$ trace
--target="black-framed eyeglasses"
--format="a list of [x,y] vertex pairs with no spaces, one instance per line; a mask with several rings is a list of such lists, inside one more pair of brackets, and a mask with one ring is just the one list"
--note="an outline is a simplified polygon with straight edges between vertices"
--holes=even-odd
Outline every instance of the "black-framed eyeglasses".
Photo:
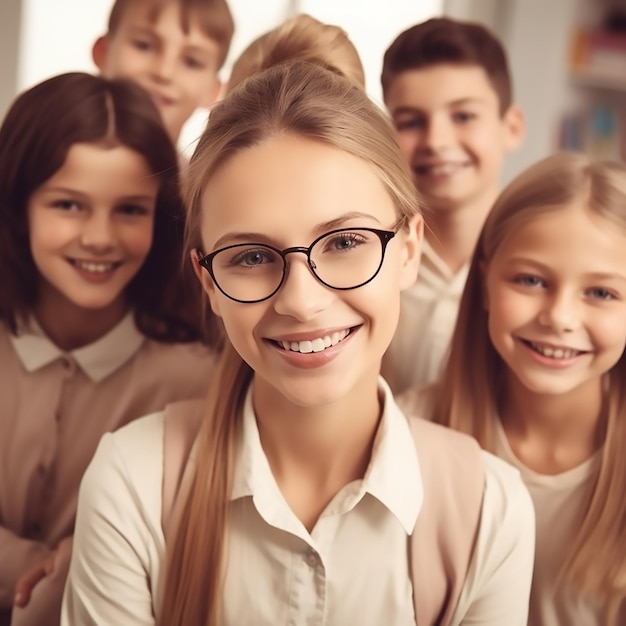
[[256,303],[268,299],[278,292],[285,280],[289,270],[287,255],[293,253],[301,253],[306,255],[309,269],[315,278],[324,285],[335,290],[349,290],[358,288],[372,281],[381,269],[387,245],[398,231],[400,223],[392,231],[372,228],[347,228],[332,230],[315,239],[309,247],[296,246],[281,250],[266,243],[243,243],[226,246],[204,256],[199,252],[199,264],[207,269],[218,289],[231,300],[242,303]]

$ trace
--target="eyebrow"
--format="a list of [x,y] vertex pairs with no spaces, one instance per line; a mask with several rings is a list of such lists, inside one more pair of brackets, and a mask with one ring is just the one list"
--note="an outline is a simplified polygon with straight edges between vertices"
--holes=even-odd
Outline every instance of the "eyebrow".
[[[449,108],[468,105],[476,105],[485,106],[485,101],[480,98],[461,98],[445,103],[445,106]],[[422,114],[423,110],[417,107],[405,106],[400,106],[392,110],[392,115],[396,116],[397,115]]]
[[[255,242],[264,243],[276,244],[276,240],[264,233],[248,232],[229,232],[217,239],[213,246],[213,250],[235,243],[251,243]],[[339,217],[319,224],[313,229],[313,239],[335,229],[343,228],[348,221],[365,218],[374,221],[380,226],[381,224],[379,220],[371,214],[360,212],[350,212]]]
[[[43,186],[40,191],[43,193],[55,193],[74,196],[75,197],[79,197],[83,199],[90,199],[91,195],[75,189],[60,186],[58,187],[47,187]],[[156,197],[157,196],[136,194],[137,195],[121,196],[116,201],[146,202],[154,202]]]
[[[615,280],[626,281],[626,275],[612,272],[591,272],[583,275],[584,279],[589,280],[598,280],[602,281],[607,280]],[[551,268],[543,263],[522,257],[513,257],[507,261],[507,265],[520,264],[530,266],[544,272],[552,272]]]

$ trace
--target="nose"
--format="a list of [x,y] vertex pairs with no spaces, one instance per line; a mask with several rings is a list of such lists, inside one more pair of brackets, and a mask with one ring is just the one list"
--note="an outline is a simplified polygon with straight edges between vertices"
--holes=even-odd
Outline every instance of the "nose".
[[165,49],[155,56],[153,71],[155,79],[160,82],[168,82],[173,78],[176,62],[173,54],[168,53]]
[[443,116],[436,115],[429,119],[425,126],[424,135],[423,147],[435,151],[439,151],[451,145],[454,137],[453,127],[450,120]]
[[558,291],[547,298],[539,319],[540,323],[558,333],[568,332],[576,330],[581,325],[581,313],[578,299],[572,294],[567,293],[563,291]]
[[293,254],[288,261],[285,278],[281,287],[273,299],[274,310],[281,315],[286,315],[301,321],[306,321],[312,319],[320,312],[326,309],[335,297],[333,291],[318,281],[308,264],[306,257],[301,254]]
[[105,253],[114,248],[116,239],[115,228],[109,213],[104,211],[93,211],[83,222],[80,240],[82,245],[92,251],[100,253]]

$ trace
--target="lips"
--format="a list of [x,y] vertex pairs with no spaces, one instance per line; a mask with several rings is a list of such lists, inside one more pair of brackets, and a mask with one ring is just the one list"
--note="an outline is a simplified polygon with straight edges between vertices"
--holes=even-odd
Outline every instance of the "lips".
[[275,344],[285,350],[305,354],[316,352],[321,352],[328,348],[335,346],[342,341],[351,333],[352,328],[342,330],[310,339],[296,341],[284,340],[273,340]]
[[416,174],[423,176],[431,175],[434,176],[446,176],[451,175],[469,166],[470,164],[466,162],[441,162],[439,163],[429,163],[417,165],[413,168]]
[[526,345],[536,352],[547,358],[558,360],[567,360],[586,353],[588,351],[579,350],[574,348],[563,346],[558,346],[525,340],[522,340]]
[[149,90],[150,95],[154,102],[158,106],[170,106],[176,103],[174,99],[154,91]]
[[73,259],[68,259],[71,265],[81,270],[97,274],[104,274],[112,271],[121,265],[122,261],[110,261],[106,262],[100,261],[92,261]]

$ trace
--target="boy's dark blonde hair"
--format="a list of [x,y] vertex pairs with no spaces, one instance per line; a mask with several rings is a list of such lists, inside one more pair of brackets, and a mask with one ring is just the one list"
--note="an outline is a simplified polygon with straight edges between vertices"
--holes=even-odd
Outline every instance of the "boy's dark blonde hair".
[[174,2],[179,5],[182,31],[188,33],[192,22],[196,23],[203,32],[217,43],[219,47],[218,69],[222,66],[227,56],[234,32],[234,21],[226,0],[115,0],[114,4],[109,15],[108,26],[108,34],[113,35],[118,29],[127,11],[130,7],[142,5],[147,7],[151,19],[156,19],[165,6]]
[[397,37],[385,52],[381,80],[385,100],[394,78],[402,72],[427,68],[437,65],[448,64],[463,66],[478,66],[484,70],[499,100],[501,114],[505,113],[512,104],[512,84],[505,50],[496,36],[485,27],[477,23],[460,21],[447,18],[433,18],[405,30]]

